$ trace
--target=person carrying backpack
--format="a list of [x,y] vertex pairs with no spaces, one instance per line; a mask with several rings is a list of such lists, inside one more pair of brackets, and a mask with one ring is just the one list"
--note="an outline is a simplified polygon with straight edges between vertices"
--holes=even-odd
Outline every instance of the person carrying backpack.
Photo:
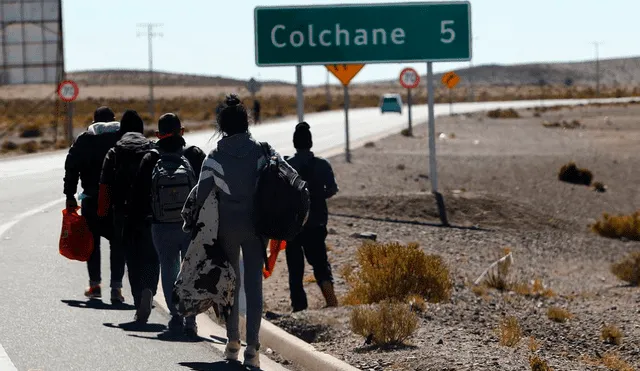
[[144,156],[133,185],[131,200],[131,206],[135,219],[140,220],[151,214],[151,227],[153,242],[159,258],[163,291],[171,316],[168,326],[170,331],[176,333],[184,331],[189,337],[198,337],[195,316],[184,318],[178,315],[172,301],[172,290],[190,242],[190,235],[182,230],[182,221],[181,210],[190,192],[197,183],[203,162],[206,156],[202,150],[195,146],[185,147],[186,143],[183,137],[184,129],[178,116],[172,113],[166,113],[159,118],[156,136],[160,139],[156,144],[156,148]]
[[[64,192],[66,196],[66,209],[75,209],[78,205],[75,197],[79,180],[83,189],[80,195],[81,205],[81,212],[87,222],[93,237],[94,249],[87,263],[89,278],[89,286],[85,291],[84,295],[90,299],[98,299],[102,297],[101,286],[101,253],[100,249],[101,237],[105,237],[110,242],[111,304],[122,304],[125,300],[122,294],[122,282],[125,270],[125,258],[124,253],[119,245],[112,240],[113,226],[109,218],[99,218],[97,214],[99,180],[103,162],[107,153],[116,143],[120,138],[121,124],[115,120],[115,114],[109,107],[103,106],[96,109],[94,113],[93,122],[88,129],[77,137],[69,150],[65,161]],[[123,120],[123,125],[127,126],[127,121]]]
[[331,266],[328,260],[325,241],[327,234],[328,209],[326,200],[339,192],[331,165],[327,160],[315,156],[311,150],[313,143],[309,123],[301,122],[296,126],[293,138],[293,143],[297,153],[293,157],[285,159],[301,176],[308,184],[311,200],[309,217],[301,233],[292,240],[288,241],[285,252],[289,274],[290,295],[293,313],[307,309],[308,304],[303,284],[304,266],[304,257],[312,267],[316,281],[325,299],[327,307],[334,307],[338,305],[333,286],[333,279]]
[[[121,128],[128,131],[122,133],[122,137],[106,155],[101,173],[98,208],[98,216],[105,216],[112,208],[114,227],[114,238],[122,247],[125,252],[129,280],[136,310],[135,321],[139,323],[146,323],[151,312],[153,296],[155,295],[159,278],[159,264],[157,254],[153,245],[151,234],[151,224],[149,220],[134,220],[130,203],[131,189],[143,157],[154,147],[153,143],[143,135],[144,123],[136,111],[128,110],[123,115]],[[124,125],[125,121],[130,123]]]
[[[219,208],[218,241],[237,275],[239,271],[239,255],[242,248],[244,268],[244,285],[247,307],[246,320],[246,337],[247,347],[244,353],[244,365],[252,367],[259,367],[259,333],[263,308],[262,271],[266,256],[266,238],[259,233],[256,226],[257,185],[263,170],[271,159],[295,174],[294,170],[288,165],[272,147],[255,141],[248,130],[249,122],[247,110],[236,95],[232,94],[226,97],[224,107],[217,117],[218,131],[222,136],[215,149],[209,153],[202,166],[193,206],[193,216],[197,216],[198,212],[211,192],[216,192],[219,198]],[[240,277],[237,278],[234,296],[234,301],[230,315],[226,320],[226,327],[228,340],[224,354],[225,359],[236,361],[241,348],[239,326],[239,301]],[[191,220],[185,218],[185,230],[195,230],[197,218],[192,216]]]

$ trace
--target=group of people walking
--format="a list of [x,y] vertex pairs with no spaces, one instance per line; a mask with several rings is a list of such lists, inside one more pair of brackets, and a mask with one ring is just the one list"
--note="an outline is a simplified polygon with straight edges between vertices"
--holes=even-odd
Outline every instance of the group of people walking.
[[[241,281],[244,282],[247,311],[245,365],[259,368],[259,332],[263,309],[262,277],[267,241],[256,230],[254,224],[254,198],[261,165],[267,162],[260,143],[255,140],[249,130],[249,113],[237,96],[230,94],[216,111],[217,132],[221,137],[216,147],[207,156],[198,146],[188,146],[184,138],[184,128],[177,114],[167,113],[159,118],[156,132],[157,142],[144,137],[144,122],[134,110],[126,110],[118,122],[111,108],[101,107],[95,111],[93,123],[73,143],[66,158],[64,182],[67,208],[78,208],[76,196],[79,181],[82,188],[78,198],[81,203],[81,211],[93,235],[94,249],[88,263],[89,285],[84,294],[90,299],[102,299],[101,254],[100,245],[102,236],[110,242],[110,298],[113,305],[125,303],[122,286],[126,266],[136,313],[134,319],[137,323],[146,324],[151,313],[153,300],[160,280],[171,318],[168,324],[169,331],[197,338],[197,326],[195,317],[184,318],[178,314],[172,292],[192,236],[184,230],[181,210],[192,188],[198,183],[198,198],[214,191],[219,194],[219,219],[218,240],[237,276],[234,305],[226,321],[228,341],[224,356],[229,360],[238,360],[240,341],[238,300]],[[312,153],[313,140],[309,124],[303,121],[296,126],[293,136],[296,155],[283,158],[273,149],[272,154],[285,161],[307,182],[310,195],[310,207],[308,219],[300,234],[291,241],[287,241],[286,254],[293,311],[306,310],[308,305],[303,285],[304,258],[312,265],[316,279],[328,306],[337,306],[332,274],[325,243],[328,215],[326,200],[339,192],[330,163]],[[244,276],[239,278],[240,250],[244,264]]]

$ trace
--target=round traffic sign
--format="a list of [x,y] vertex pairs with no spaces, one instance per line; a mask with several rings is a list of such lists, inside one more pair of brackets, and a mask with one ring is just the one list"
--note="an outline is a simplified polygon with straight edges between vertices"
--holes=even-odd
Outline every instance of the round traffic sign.
[[69,80],[65,80],[59,84],[58,89],[58,94],[61,99],[66,102],[71,102],[75,100],[78,96],[79,92],[79,88],[77,84],[73,81]]
[[404,88],[411,89],[418,87],[420,82],[420,77],[416,70],[412,68],[406,68],[401,71],[400,78],[400,83]]

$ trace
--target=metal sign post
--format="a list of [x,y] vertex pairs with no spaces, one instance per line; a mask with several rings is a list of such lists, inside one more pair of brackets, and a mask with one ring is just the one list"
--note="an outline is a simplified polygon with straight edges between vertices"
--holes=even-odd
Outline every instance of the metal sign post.
[[66,103],[67,118],[66,123],[66,139],[69,146],[73,143],[73,101],[78,97],[79,93],[79,88],[77,84],[73,81],[69,80],[65,80],[59,84],[57,92],[60,99]]
[[429,155],[430,175],[432,190],[437,202],[439,216],[442,224],[448,226],[449,224],[447,218],[443,197],[438,191],[436,154],[435,129],[434,95],[433,72],[432,62],[427,62],[427,83],[428,105],[429,110],[428,117],[429,141]]
[[414,69],[410,68],[406,68],[401,71],[400,76],[400,83],[403,87],[407,89],[408,99],[408,126],[409,136],[413,136],[412,127],[412,101],[411,90],[418,87],[420,82],[420,77],[418,73]]
[[351,162],[349,130],[349,119],[348,112],[350,103],[348,87],[350,82],[364,66],[364,64],[341,64],[343,65],[334,64],[332,65],[326,65],[327,70],[340,80],[344,88],[344,100],[345,122],[345,154],[347,163]]
[[304,121],[304,100],[302,80],[302,66],[298,65],[296,68],[297,83],[296,87],[297,97],[297,110],[298,122]]

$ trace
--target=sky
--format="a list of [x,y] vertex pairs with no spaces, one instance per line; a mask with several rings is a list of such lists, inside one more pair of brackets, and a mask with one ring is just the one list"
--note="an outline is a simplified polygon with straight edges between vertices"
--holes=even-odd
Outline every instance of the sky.
[[[295,67],[257,67],[255,63],[253,11],[255,6],[340,4],[345,2],[332,0],[299,1],[265,0],[260,1],[244,0],[226,1],[212,0],[63,0],[63,18],[65,39],[65,62],[67,72],[91,69],[148,69],[148,44],[146,36],[138,36],[140,22],[161,23],[155,30],[163,35],[153,39],[153,56],[154,70],[173,72],[224,76],[241,79],[275,80],[296,82]],[[593,60],[595,56],[594,42],[600,42],[599,51],[601,59],[640,55],[637,21],[640,10],[640,0],[471,0],[473,47],[472,62],[434,63],[434,71],[441,72],[474,65]],[[359,82],[397,78],[403,67],[413,67],[421,74],[426,72],[426,63],[412,64],[373,64],[365,66],[352,82]],[[325,84],[327,72],[323,66],[304,66],[303,71],[303,84],[308,85]],[[398,2],[391,0],[368,0],[361,3],[381,3]],[[332,75],[330,83],[339,83]],[[358,0],[352,0],[348,3],[360,3]]]

